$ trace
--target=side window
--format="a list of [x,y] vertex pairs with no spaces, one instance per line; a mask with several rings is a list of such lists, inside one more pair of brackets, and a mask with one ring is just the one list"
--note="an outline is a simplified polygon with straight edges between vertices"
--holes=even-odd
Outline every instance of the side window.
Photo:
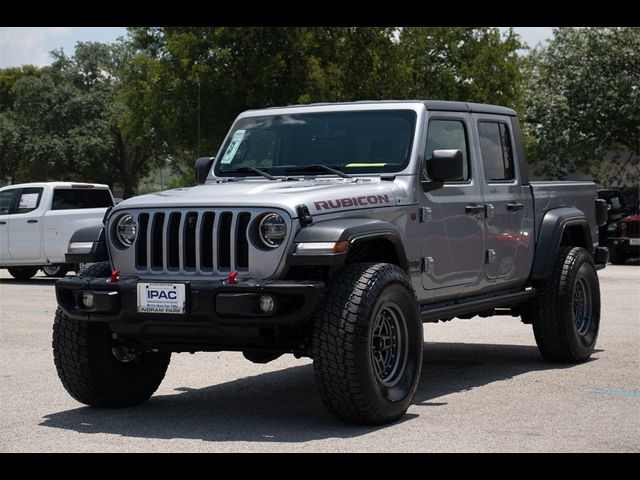
[[41,198],[43,190],[42,188],[23,188],[21,192],[16,213],[21,214],[30,212],[38,208]]
[[5,215],[9,214],[14,203],[15,197],[19,190],[14,188],[0,192],[0,215]]
[[463,155],[463,175],[458,181],[468,181],[470,178],[470,168],[469,163],[467,135],[464,123],[458,120],[432,120],[429,124],[427,136],[425,159],[426,175],[431,178],[430,169],[433,150],[452,149],[460,150]]
[[59,188],[54,190],[52,205],[52,210],[61,210],[91,208],[100,208],[112,206],[112,200],[108,190],[100,189],[63,189]]
[[493,122],[483,121],[478,123],[478,128],[484,173],[487,181],[506,181],[515,179],[512,145],[507,125],[500,122]]

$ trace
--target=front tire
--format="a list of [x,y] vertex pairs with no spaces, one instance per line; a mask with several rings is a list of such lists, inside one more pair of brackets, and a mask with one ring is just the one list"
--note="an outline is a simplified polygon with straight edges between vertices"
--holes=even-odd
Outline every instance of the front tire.
[[551,278],[537,285],[539,296],[533,303],[531,313],[535,339],[541,354],[549,361],[575,363],[582,362],[588,359],[594,350],[599,330],[600,314],[600,294],[598,278],[592,257],[586,249],[578,247],[562,247],[558,254]]
[[[156,391],[164,377],[170,361],[171,352],[150,352],[133,349],[125,345],[114,343],[108,324],[70,319],[61,309],[57,309],[54,322],[53,335],[53,355],[58,375],[64,387],[73,398],[89,406],[114,408],[136,405],[144,402]],[[103,262],[92,265],[80,272],[79,276],[95,278],[107,277],[111,271],[108,262]]]
[[28,280],[32,278],[38,271],[38,267],[13,267],[8,269],[9,273],[17,280]]
[[314,368],[317,384],[324,404],[336,417],[349,422],[371,425],[386,424],[397,420],[405,414],[415,394],[421,370],[423,343],[423,329],[414,292],[407,274],[395,265],[380,263],[360,263],[347,266],[329,286],[325,302],[314,321],[313,350]]

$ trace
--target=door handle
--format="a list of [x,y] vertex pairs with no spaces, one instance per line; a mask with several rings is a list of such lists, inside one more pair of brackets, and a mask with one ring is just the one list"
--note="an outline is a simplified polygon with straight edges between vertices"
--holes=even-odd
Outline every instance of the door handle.
[[0,221],[0,225],[5,225],[8,223],[5,221]]
[[524,204],[521,203],[511,202],[507,204],[507,209],[511,211],[516,211],[524,208]]
[[38,220],[36,219],[31,219],[26,221],[28,222],[26,223],[38,223]]
[[484,213],[485,211],[485,205],[480,205],[473,204],[465,206],[465,212],[469,214],[473,214]]

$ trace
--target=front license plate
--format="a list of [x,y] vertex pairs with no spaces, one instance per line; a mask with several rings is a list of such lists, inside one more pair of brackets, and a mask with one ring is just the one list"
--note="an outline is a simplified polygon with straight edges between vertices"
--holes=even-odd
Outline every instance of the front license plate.
[[137,288],[137,312],[142,313],[184,314],[186,307],[186,303],[185,284],[181,283],[138,283]]
[[631,238],[629,239],[630,245],[635,246],[640,246],[640,238]]

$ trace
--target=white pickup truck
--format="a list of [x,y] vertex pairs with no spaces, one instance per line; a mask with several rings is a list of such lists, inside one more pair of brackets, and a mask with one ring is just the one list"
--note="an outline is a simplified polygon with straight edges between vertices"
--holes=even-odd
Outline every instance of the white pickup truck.
[[57,182],[31,183],[12,185],[0,188],[0,268],[7,268],[13,277],[23,280],[31,278],[41,268],[47,276],[62,276],[69,270],[77,270],[77,266],[65,263],[65,255],[71,235],[79,229],[96,225],[100,225],[107,209],[114,205],[114,200],[108,185],[81,183]]

